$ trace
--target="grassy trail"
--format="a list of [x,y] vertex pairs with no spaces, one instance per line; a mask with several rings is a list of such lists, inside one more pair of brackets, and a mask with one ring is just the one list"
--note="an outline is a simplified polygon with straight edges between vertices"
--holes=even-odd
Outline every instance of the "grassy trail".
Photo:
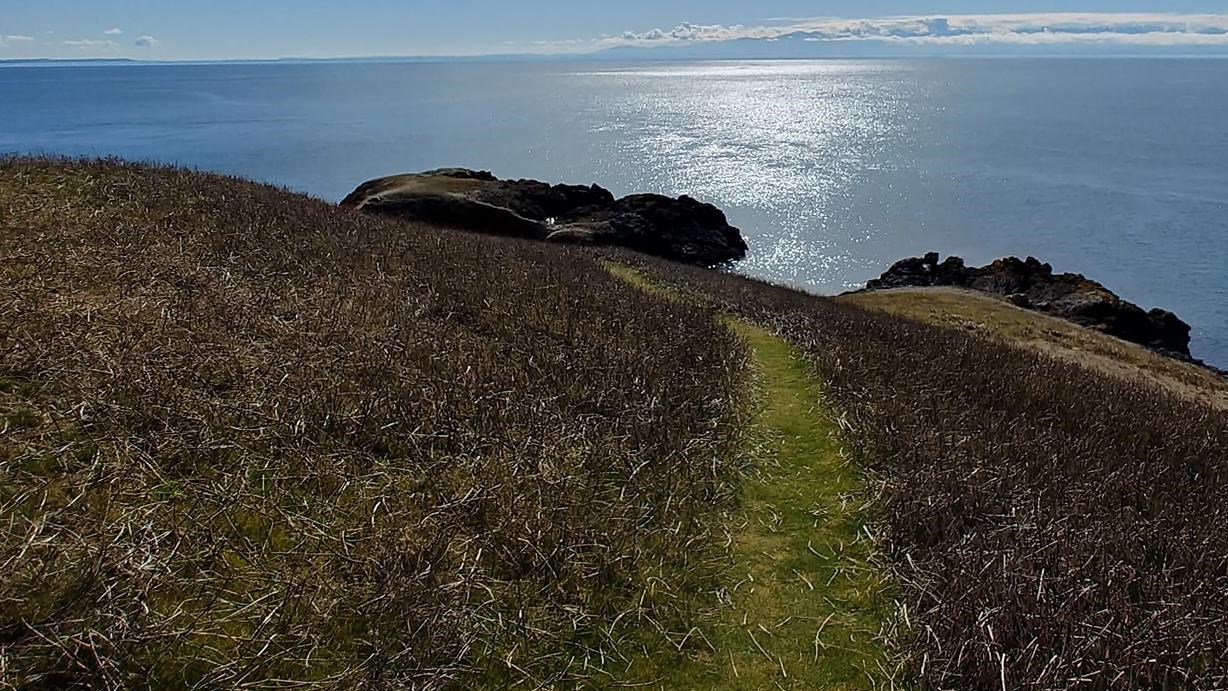
[[[755,360],[761,406],[754,433],[757,442],[756,467],[743,482],[741,501],[731,521],[733,563],[722,586],[719,619],[705,634],[712,648],[664,672],[653,686],[664,689],[854,689],[890,687],[889,658],[878,634],[891,613],[890,582],[870,561],[871,541],[864,530],[864,489],[858,470],[841,454],[835,419],[820,406],[821,391],[806,362],[783,340],[746,322],[727,320],[731,327],[748,342]],[[644,278],[615,266],[615,273],[643,286]]]

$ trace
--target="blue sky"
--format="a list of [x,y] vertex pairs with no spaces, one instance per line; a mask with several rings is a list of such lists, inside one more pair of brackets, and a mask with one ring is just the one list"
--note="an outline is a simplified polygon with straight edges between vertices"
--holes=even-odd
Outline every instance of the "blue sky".
[[[475,54],[510,52],[582,52],[625,44],[642,45],[773,37],[801,32],[810,40],[927,42],[943,44],[1082,41],[1208,45],[1228,44],[1228,0],[1089,0],[1079,3],[988,0],[935,2],[911,0],[808,2],[800,0],[568,0],[457,0],[435,2],[383,0],[344,2],[315,0],[0,0],[0,58],[49,57],[131,57],[155,59],[194,59]],[[926,23],[933,18],[951,18],[945,24]],[[994,15],[1027,13],[1007,20]],[[814,18],[843,18],[838,23]]]

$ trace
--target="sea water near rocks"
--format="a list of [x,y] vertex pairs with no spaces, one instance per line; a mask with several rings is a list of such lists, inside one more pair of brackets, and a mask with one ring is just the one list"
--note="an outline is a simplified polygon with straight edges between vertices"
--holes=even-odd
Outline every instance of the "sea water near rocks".
[[724,208],[753,248],[742,272],[830,294],[861,284],[899,258],[934,250],[982,263],[1002,255],[1037,255],[1061,271],[1083,272],[1136,303],[1169,308],[1194,325],[1194,355],[1228,365],[1228,59],[979,59],[975,60],[710,62],[616,64],[604,62],[460,63],[382,62],[0,67],[0,151],[122,155],[244,175],[337,201],[361,181],[384,174],[448,166],[490,169],[499,176],[600,184],[619,194],[644,191],[692,195]]

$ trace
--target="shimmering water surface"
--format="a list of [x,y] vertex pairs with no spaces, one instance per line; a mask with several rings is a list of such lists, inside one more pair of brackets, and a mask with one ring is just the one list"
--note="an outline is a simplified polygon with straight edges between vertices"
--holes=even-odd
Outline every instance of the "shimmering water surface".
[[362,180],[382,174],[457,165],[489,169],[501,176],[601,184],[620,194],[642,191],[692,195],[723,207],[753,247],[741,271],[822,292],[839,292],[876,275],[895,259],[933,249],[981,262],[1006,254],[1037,255],[1063,270],[1083,272],[1143,305],[1169,307],[1195,325],[1195,354],[1228,366],[1228,61],[1218,60],[1044,60],[825,61],[654,63],[419,64],[415,63],[0,67],[0,151],[111,154],[173,162],[270,181],[336,201]]

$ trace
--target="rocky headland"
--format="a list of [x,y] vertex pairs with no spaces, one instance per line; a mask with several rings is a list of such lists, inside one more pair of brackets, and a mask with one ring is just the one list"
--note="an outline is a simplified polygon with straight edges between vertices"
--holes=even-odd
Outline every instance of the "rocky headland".
[[954,287],[968,289],[1000,297],[1019,307],[1052,315],[1186,361],[1194,361],[1190,353],[1191,327],[1170,311],[1159,309],[1146,310],[1121,298],[1101,284],[1080,274],[1054,273],[1051,265],[1030,257],[1023,259],[1012,257],[997,260],[984,267],[969,267],[962,258],[951,256],[940,262],[939,253],[930,253],[924,256],[900,260],[879,278],[868,283],[866,291],[913,287]]
[[636,194],[619,199],[600,186],[555,185],[533,180],[500,180],[488,172],[451,168],[382,178],[365,182],[342,201],[342,205],[370,213],[476,232],[511,236],[555,243],[622,247],[679,262],[709,267],[725,265],[744,258],[748,249],[738,229],[730,225],[721,209],[686,196],[675,198],[653,194]]

